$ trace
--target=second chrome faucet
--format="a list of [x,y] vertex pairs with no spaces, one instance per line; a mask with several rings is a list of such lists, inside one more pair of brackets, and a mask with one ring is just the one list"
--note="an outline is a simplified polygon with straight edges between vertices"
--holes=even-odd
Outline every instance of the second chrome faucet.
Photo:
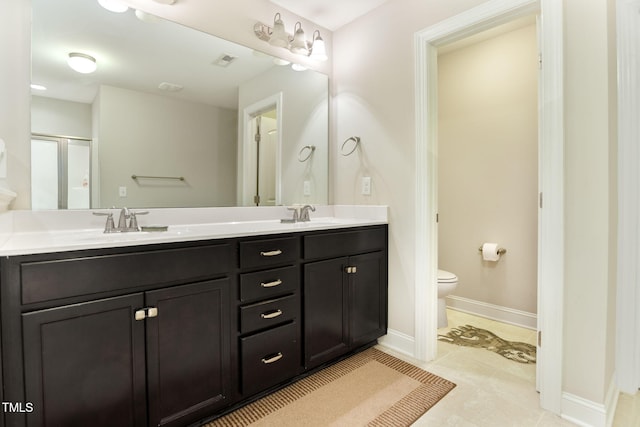
[[285,223],[306,222],[310,222],[310,212],[315,212],[315,207],[311,205],[305,205],[303,206],[297,206],[287,207],[288,210],[292,210],[293,214],[292,218],[288,219],[282,219],[281,222]]
[[120,211],[117,227],[114,225],[113,214],[112,212],[93,212],[94,215],[101,216],[107,216],[104,231],[104,233],[108,233],[131,232],[140,231],[137,221],[137,215],[144,215],[150,213],[147,211],[132,211],[125,207],[123,207]]

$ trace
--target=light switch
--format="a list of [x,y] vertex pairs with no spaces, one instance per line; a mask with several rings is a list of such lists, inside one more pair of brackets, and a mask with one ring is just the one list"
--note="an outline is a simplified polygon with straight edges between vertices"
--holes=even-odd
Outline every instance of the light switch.
[[306,196],[310,196],[311,194],[311,184],[309,180],[305,180],[303,184],[303,195]]
[[123,197],[127,197],[127,187],[125,186],[120,186],[119,189],[119,196],[125,198]]

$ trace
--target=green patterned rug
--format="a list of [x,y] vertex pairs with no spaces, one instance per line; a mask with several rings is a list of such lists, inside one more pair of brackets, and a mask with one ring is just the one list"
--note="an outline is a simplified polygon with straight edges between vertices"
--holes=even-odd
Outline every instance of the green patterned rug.
[[521,363],[536,363],[536,347],[527,343],[509,341],[501,338],[492,332],[484,329],[474,327],[469,325],[451,329],[446,335],[438,335],[439,340],[462,346],[484,348],[490,351],[497,353],[506,358]]

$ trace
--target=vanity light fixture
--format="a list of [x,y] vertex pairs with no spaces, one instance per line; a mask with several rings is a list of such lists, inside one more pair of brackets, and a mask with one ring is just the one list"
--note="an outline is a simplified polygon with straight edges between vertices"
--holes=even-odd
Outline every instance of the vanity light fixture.
[[289,36],[285,30],[284,24],[281,18],[280,13],[276,13],[274,17],[274,23],[272,32],[268,39],[269,43],[274,46],[288,49],[290,43]]
[[295,23],[293,36],[286,32],[280,13],[275,13],[273,27],[267,25],[259,22],[254,25],[254,33],[261,40],[266,41],[273,46],[285,48],[296,54],[309,57],[316,60],[322,61],[326,61],[328,58],[324,41],[320,35],[319,30],[315,30],[313,34],[313,40],[310,42],[306,40],[304,31],[300,22]]
[[98,0],[98,3],[104,8],[112,12],[119,13],[123,13],[125,12],[130,8],[120,0]]
[[294,35],[292,43],[291,41],[290,51],[293,53],[303,55],[309,55],[309,50],[303,29],[300,22],[297,22],[294,27]]
[[310,58],[315,59],[321,61],[326,61],[328,58],[326,51],[325,41],[321,38],[319,30],[316,30],[313,34],[313,38],[311,50]]
[[96,59],[89,55],[81,53],[73,52],[68,54],[68,65],[74,70],[80,73],[87,74],[94,72],[97,68]]

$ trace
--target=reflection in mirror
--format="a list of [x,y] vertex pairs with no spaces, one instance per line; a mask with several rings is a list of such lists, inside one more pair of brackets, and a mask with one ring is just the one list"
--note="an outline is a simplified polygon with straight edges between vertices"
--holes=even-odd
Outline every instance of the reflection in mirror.
[[[139,207],[187,207],[313,203],[322,204],[328,202],[328,77],[313,71],[296,72],[289,66],[276,65],[273,57],[169,21],[133,11],[115,13],[103,9],[96,0],[32,0],[32,83],[45,86],[46,90],[32,90],[32,132],[35,138],[49,140],[55,137],[90,141],[90,162],[88,174],[67,174],[69,188],[89,188],[91,208],[118,206]],[[97,69],[94,73],[80,74],[68,67],[67,58],[72,51],[95,57]],[[32,158],[32,170],[41,169],[39,162],[54,164],[43,154],[53,150],[46,150]],[[298,161],[298,153],[303,146],[315,146],[314,154],[305,162]],[[262,116],[260,141],[256,142],[256,118]],[[44,194],[36,187],[43,179],[32,181],[32,196]],[[42,208],[40,204],[32,197],[32,209]],[[61,178],[66,172],[58,168]]]

